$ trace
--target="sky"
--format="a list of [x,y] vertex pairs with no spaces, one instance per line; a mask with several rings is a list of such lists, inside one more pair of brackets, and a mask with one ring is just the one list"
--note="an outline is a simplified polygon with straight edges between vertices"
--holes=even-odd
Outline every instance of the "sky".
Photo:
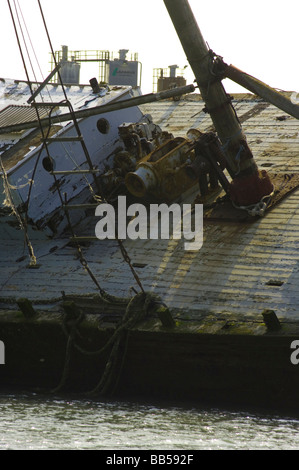
[[[78,2],[73,0],[40,0],[54,50],[60,50],[62,45],[67,45],[70,50],[108,50],[115,53],[120,49],[127,49],[132,53],[138,53],[139,60],[142,64],[142,74],[141,89],[144,94],[153,92],[153,68],[165,68],[176,63],[181,68],[187,66],[184,73],[188,84],[194,83],[194,75],[190,67],[165,6],[163,0],[86,0]],[[298,38],[299,4],[298,0],[285,0],[281,2],[273,0],[252,0],[246,3],[235,0],[216,0],[209,2],[201,0],[188,0],[205,41],[216,53],[224,58],[225,63],[231,64],[263,81],[274,88],[299,92],[299,42]],[[50,48],[41,17],[37,0],[10,0],[10,4],[14,12],[16,5],[20,18],[22,14],[27,29],[26,38],[36,75],[40,81],[50,73]],[[7,0],[0,0],[0,78],[26,79],[25,73],[15,34]],[[88,65],[81,68],[81,82],[88,83],[90,78],[98,75],[98,65]],[[223,82],[228,93],[245,91],[228,79]],[[34,79],[32,71],[29,78]],[[25,53],[27,66],[29,62]]]

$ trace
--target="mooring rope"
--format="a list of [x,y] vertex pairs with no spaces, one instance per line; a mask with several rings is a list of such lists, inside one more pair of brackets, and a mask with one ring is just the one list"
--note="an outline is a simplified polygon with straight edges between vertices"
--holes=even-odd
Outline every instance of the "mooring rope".
[[[73,348],[77,350],[84,355],[89,356],[103,355],[111,347],[104,371],[97,385],[90,391],[85,394],[95,396],[103,396],[107,394],[113,394],[117,386],[125,359],[128,342],[128,335],[130,330],[147,317],[152,305],[157,302],[161,303],[160,299],[156,294],[148,293],[139,293],[129,300],[122,319],[112,335],[105,344],[100,349],[93,351],[89,351],[78,345],[76,340],[79,335],[78,327],[85,316],[81,312],[70,320],[66,317],[63,322],[62,327],[67,339],[65,358],[62,376],[58,386],[53,389],[52,394],[61,391],[65,386],[70,374],[70,370],[71,352]],[[122,343],[125,343],[124,352],[120,361],[120,348]]]

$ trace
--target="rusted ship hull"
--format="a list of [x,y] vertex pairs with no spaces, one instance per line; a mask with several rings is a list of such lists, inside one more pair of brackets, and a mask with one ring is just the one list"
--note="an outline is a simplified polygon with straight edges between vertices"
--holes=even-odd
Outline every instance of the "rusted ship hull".
[[1,311],[1,336],[7,346],[6,350],[7,364],[1,367],[1,389],[27,390],[55,396],[61,394],[79,394],[90,399],[117,399],[162,400],[172,403],[191,403],[199,406],[210,405],[214,406],[259,407],[273,411],[287,411],[298,412],[298,370],[290,361],[291,350],[290,345],[297,337],[298,326],[282,324],[283,332],[269,334],[265,326],[258,322],[238,321],[229,324],[222,319],[204,320],[196,322],[180,322],[172,329],[166,329],[156,318],[149,319],[137,328],[126,331],[122,336],[110,375],[103,380],[104,372],[111,354],[111,348],[97,355],[97,351],[104,347],[112,336],[112,328],[99,328],[94,317],[87,317],[78,328],[78,335],[71,347],[63,330],[64,318],[42,311],[39,319],[24,322],[20,317],[20,313],[6,313]]

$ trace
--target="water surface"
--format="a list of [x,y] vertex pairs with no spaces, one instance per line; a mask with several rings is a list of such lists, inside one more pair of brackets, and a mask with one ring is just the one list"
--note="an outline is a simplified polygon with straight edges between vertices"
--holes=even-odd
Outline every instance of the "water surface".
[[150,450],[299,450],[299,420],[285,417],[210,409],[203,410],[191,407],[163,406],[123,402],[107,402],[76,399],[50,398],[27,394],[1,394],[0,399],[0,449],[25,450],[128,450],[133,449]]

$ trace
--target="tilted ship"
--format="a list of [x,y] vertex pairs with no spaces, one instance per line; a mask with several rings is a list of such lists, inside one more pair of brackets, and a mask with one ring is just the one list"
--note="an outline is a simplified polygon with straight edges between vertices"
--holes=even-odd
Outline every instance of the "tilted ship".
[[[102,84],[93,79],[89,85],[67,84],[62,78],[61,63],[55,63],[53,71],[43,83],[2,79],[0,83],[1,102],[0,125],[2,204],[1,208],[0,333],[2,360],[0,367],[0,388],[28,388],[49,393],[78,392],[94,396],[140,397],[219,404],[254,405],[298,410],[298,287],[298,224],[299,184],[297,159],[299,147],[298,106],[290,93],[278,92],[255,78],[226,63],[206,45],[187,0],[164,0],[196,79],[196,84],[145,95],[131,86]],[[203,207],[202,243],[195,249],[186,250],[184,237],[151,237],[148,231],[133,239],[116,230],[116,235],[100,240],[95,231],[101,212],[109,205],[129,223],[134,223],[134,216],[126,211],[128,206],[150,208],[161,204],[188,207],[190,219],[195,217],[197,206]],[[231,97],[226,93],[222,81],[231,78],[251,92]],[[50,81],[55,73],[60,77],[56,84]]]

